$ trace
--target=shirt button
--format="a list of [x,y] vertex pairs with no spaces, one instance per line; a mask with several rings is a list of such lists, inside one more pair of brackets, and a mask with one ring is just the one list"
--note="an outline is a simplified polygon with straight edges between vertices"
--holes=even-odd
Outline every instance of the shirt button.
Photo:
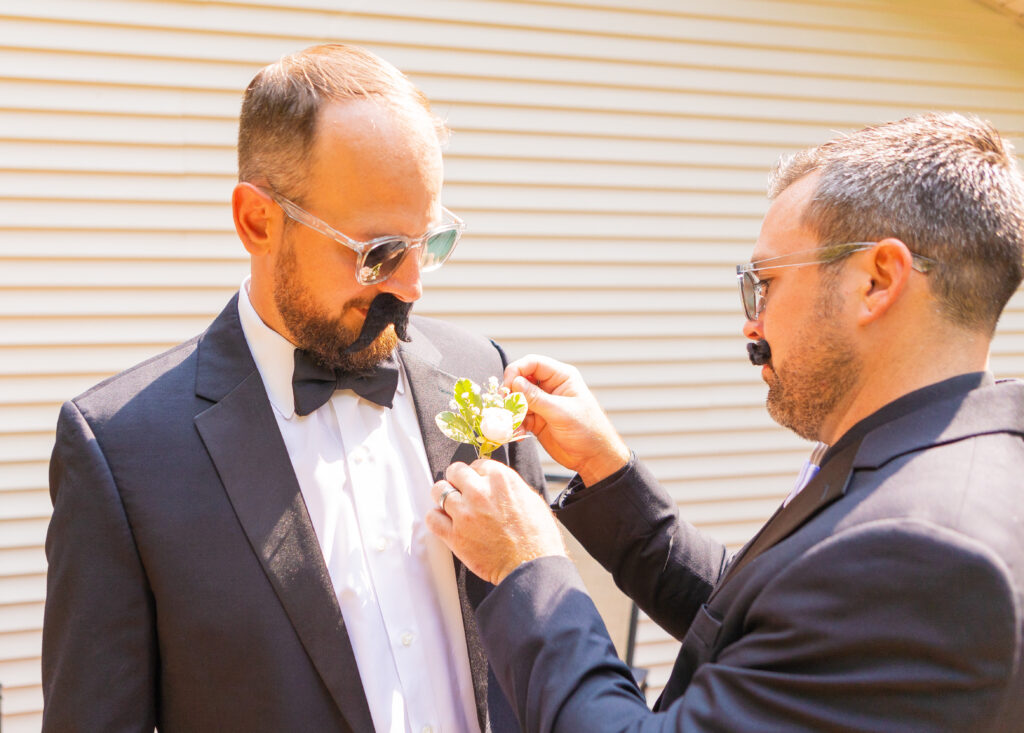
[[353,451],[352,459],[356,464],[360,464],[364,462],[367,457],[365,448],[360,447]]
[[407,647],[411,646],[415,638],[413,632],[404,632],[401,637],[401,642],[403,646]]
[[386,537],[382,536],[376,540],[374,547],[376,551],[380,552],[384,552],[388,547],[388,541]]
[[433,733],[433,727],[429,725],[425,725],[422,729],[422,733]]

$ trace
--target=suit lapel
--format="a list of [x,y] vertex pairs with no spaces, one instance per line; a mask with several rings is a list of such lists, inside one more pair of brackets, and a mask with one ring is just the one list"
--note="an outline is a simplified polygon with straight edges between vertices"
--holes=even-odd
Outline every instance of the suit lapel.
[[237,313],[234,300],[200,341],[197,394],[216,403],[194,420],[249,541],[303,645],[334,700],[354,731],[372,730],[372,721],[359,676],[354,656],[324,560],[262,382],[245,343]]
[[[442,433],[435,423],[435,417],[438,413],[449,409],[454,384],[460,377],[443,370],[439,366],[441,354],[412,326],[413,342],[401,345],[399,352],[407,376],[430,470],[435,481],[442,479],[446,469],[451,463],[459,461],[469,463],[476,459],[476,452],[471,445],[456,443]],[[496,460],[508,464],[507,447],[503,446],[491,456]]]
[[[401,345],[399,352],[408,380],[430,470],[435,481],[443,478],[445,469],[452,463],[458,461],[469,463],[476,459],[475,451],[469,444],[458,444],[445,436],[436,425],[434,418],[440,412],[449,409],[453,386],[459,377],[440,369],[441,354],[415,327],[411,327],[412,341]],[[488,683],[489,669],[476,621],[475,609],[493,586],[467,570],[454,555],[453,560],[473,682],[475,699],[481,731],[488,731]],[[508,464],[507,447],[503,447],[491,457]]]
[[[407,375],[430,471],[435,481],[440,480],[461,444],[454,443],[437,428],[434,419],[438,413],[449,409],[449,402],[452,397],[452,388],[458,378],[439,369],[440,353],[413,327],[412,342],[401,345],[399,351],[401,360]],[[464,445],[467,451],[471,462],[474,452],[470,446]]]
[[848,485],[860,443],[856,441],[830,459],[814,478],[798,493],[788,505],[780,509],[730,563],[725,574],[716,587],[716,592],[743,567],[751,562],[762,553],[787,537],[820,511],[843,495]]

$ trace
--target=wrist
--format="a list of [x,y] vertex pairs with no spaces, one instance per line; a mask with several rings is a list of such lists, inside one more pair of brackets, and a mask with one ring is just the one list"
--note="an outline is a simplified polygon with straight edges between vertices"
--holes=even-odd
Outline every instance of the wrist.
[[581,464],[576,470],[585,486],[591,486],[605,479],[623,468],[630,461],[631,455],[629,448],[619,439],[608,444],[607,449],[600,452]]
[[549,552],[540,552],[522,556],[517,560],[509,564],[497,572],[491,580],[492,585],[499,585],[506,578],[516,570],[526,564],[544,557],[564,557],[568,558],[568,554],[564,547],[557,549],[552,548]]

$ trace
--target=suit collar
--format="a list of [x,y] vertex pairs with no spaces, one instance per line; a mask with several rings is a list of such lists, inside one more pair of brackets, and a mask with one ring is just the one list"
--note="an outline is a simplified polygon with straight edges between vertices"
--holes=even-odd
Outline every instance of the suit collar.
[[268,394],[268,398],[278,413],[290,420],[294,415],[294,398],[291,381],[293,377],[295,345],[265,324],[255,310],[248,296],[247,289],[249,278],[240,287],[238,295],[238,310],[240,323],[247,343]]
[[939,384],[946,389],[929,402],[913,410],[903,410],[864,436],[853,468],[877,468],[898,456],[928,447],[954,442],[976,435],[1001,432],[1024,434],[1024,382],[1009,380],[996,383],[989,374],[975,374],[956,378]]
[[779,509],[751,541],[734,556],[717,586],[716,590],[762,553],[790,535],[826,507],[845,495],[854,471],[860,469],[877,469],[900,455],[986,433],[1006,432],[1024,435],[1024,382],[1008,380],[997,384],[988,373],[975,373],[952,378],[901,397],[854,426],[826,453],[821,470],[788,505]]
[[219,401],[256,371],[256,365],[246,343],[238,313],[238,294],[236,293],[206,331],[198,339],[196,395],[213,402]]
[[[866,436],[880,428],[899,422],[939,403],[961,399],[972,390],[994,384],[993,376],[986,372],[974,372],[960,375],[926,386],[899,397],[858,422],[843,435],[824,456],[823,463],[828,461],[834,453],[840,451],[847,445],[854,442],[860,443]],[[901,430],[905,430],[908,435],[923,435],[920,430],[907,430],[908,426],[902,423]]]

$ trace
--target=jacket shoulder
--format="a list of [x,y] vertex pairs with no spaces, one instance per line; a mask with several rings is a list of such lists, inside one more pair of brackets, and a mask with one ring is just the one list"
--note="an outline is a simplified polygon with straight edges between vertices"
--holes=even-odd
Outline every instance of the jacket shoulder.
[[150,395],[158,399],[166,399],[172,391],[178,394],[187,386],[190,395],[194,394],[195,368],[189,366],[194,363],[199,336],[198,336],[105,379],[71,400],[83,414],[92,417],[115,413],[134,400],[144,395]]
[[[214,355],[213,363],[220,365],[227,364],[239,348],[246,349],[238,318],[236,293],[205,331],[190,339],[104,380],[71,401],[85,414],[111,414],[129,403],[150,405],[162,412],[183,404],[191,404],[190,400],[197,392],[198,357],[203,344],[212,344]],[[226,353],[218,356],[218,349]]]

